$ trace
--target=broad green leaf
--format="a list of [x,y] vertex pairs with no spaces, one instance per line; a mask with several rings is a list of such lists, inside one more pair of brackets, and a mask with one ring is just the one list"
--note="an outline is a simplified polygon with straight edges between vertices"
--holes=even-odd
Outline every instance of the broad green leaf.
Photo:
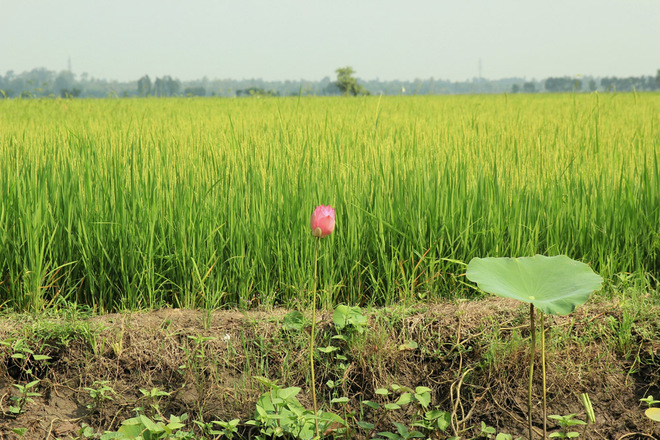
[[408,428],[404,425],[400,423],[396,422],[393,422],[398,432],[402,437],[407,438],[407,436],[409,432]]
[[414,341],[409,341],[408,343],[402,344],[398,346],[399,351],[408,351],[415,350],[417,347],[418,349],[418,344]]
[[360,333],[362,333],[367,322],[367,317],[362,314],[362,310],[358,307],[351,307],[344,305],[338,305],[333,314],[333,322],[338,330],[342,330],[346,327],[351,326]]
[[370,430],[374,429],[375,425],[371,423],[362,421],[358,421],[357,423],[359,427],[365,430]]
[[40,380],[35,380],[25,385],[25,387],[26,389],[31,388],[39,384]]
[[431,399],[430,393],[427,391],[420,392],[416,390],[416,393],[414,394],[415,398],[419,403],[422,407],[426,408],[429,406]]
[[295,396],[301,391],[301,387],[290,387],[283,389],[279,390],[279,397],[282,399],[287,400]]
[[262,376],[253,376],[253,379],[255,379],[261,383],[263,385],[269,388],[275,389],[279,389],[279,387],[276,380],[272,381],[269,379]]
[[407,405],[407,404],[411,403],[413,399],[413,395],[407,392],[400,395],[400,396],[395,403],[401,406]]
[[657,422],[660,422],[660,408],[648,408],[645,412],[645,414],[648,418]]
[[139,418],[142,423],[146,429],[148,429],[151,433],[155,433],[162,432],[163,430],[162,426],[160,426],[144,415],[141,415]]
[[[134,439],[141,435],[145,428],[143,424],[139,420],[133,419],[129,419],[131,420],[130,424],[128,421],[123,422],[119,429],[117,431],[117,437],[104,437],[107,438],[125,438]],[[109,432],[105,434],[110,434]]]
[[282,326],[284,330],[292,330],[299,331],[303,329],[305,325],[304,316],[301,312],[297,311],[292,311],[285,316],[283,320],[283,324]]
[[412,393],[413,391],[410,387],[398,385],[398,384],[395,383],[391,385],[392,390],[396,392],[408,392]]
[[336,414],[328,412],[320,412],[319,422],[324,425],[330,425],[334,423],[337,423],[346,426],[346,421]]
[[480,289],[498,296],[516,299],[533,305],[544,312],[550,314],[566,315],[585,302],[593,291],[600,289],[603,281],[601,277],[593,272],[591,268],[585,264],[571,259],[563,255],[551,257],[537,255],[533,257],[509,258],[473,258],[468,265],[466,275],[469,280],[477,283]]

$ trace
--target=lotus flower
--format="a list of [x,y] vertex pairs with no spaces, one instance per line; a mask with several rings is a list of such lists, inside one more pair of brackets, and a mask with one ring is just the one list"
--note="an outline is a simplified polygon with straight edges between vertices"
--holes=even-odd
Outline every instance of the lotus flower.
[[311,217],[311,221],[310,223],[312,231],[312,235],[315,237],[324,237],[329,235],[333,232],[335,225],[335,210],[329,205],[327,206],[321,205],[316,207]]

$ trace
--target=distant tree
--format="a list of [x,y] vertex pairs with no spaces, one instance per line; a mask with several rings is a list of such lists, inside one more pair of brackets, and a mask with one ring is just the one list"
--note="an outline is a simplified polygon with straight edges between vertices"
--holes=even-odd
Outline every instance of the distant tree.
[[152,91],[152,84],[151,80],[148,75],[144,76],[138,80],[138,88],[137,86],[138,95],[143,97],[151,95]]
[[163,79],[156,77],[155,82],[154,80],[153,94],[158,97],[165,96],[167,96],[167,91],[165,87],[165,83]]
[[236,97],[247,96],[253,96],[257,97],[268,96],[280,96],[279,92],[272,90],[266,90],[262,88],[258,87],[250,87],[246,89],[240,89],[236,91]]
[[197,96],[206,96],[206,89],[203,87],[199,86],[197,87],[187,87],[184,91],[184,96],[190,97]]
[[520,86],[517,84],[513,84],[512,86],[511,93],[519,93],[520,91]]
[[655,83],[656,89],[660,89],[660,69],[658,69],[656,75],[655,79]]
[[82,92],[82,90],[78,88],[75,87],[71,89],[60,89],[60,97],[63,98],[76,98],[80,96]]
[[625,78],[613,77],[606,77],[601,79],[601,87],[607,91],[620,91],[618,92],[631,91],[654,90],[654,82],[652,77],[629,77]]
[[342,94],[342,92],[336,82],[330,82],[325,85],[321,91],[322,94],[327,95],[337,95]]
[[61,71],[55,79],[54,86],[55,90],[59,92],[62,97],[67,93],[71,95],[70,91],[74,88],[75,80],[75,76],[71,72],[67,71]]
[[174,96],[178,94],[180,90],[181,86],[181,85],[180,81],[174,79],[170,76],[168,75],[163,78],[165,83],[166,91],[167,89],[168,96]]
[[545,89],[550,92],[567,92],[580,91],[582,84],[581,80],[575,79],[568,77],[551,77],[546,79],[545,84]]
[[167,96],[173,96],[178,94],[180,87],[180,83],[178,80],[174,80],[171,76],[168,75],[161,78],[157,78],[154,82],[153,94],[160,97]]
[[343,68],[339,68],[335,71],[337,75],[337,80],[336,84],[340,91],[345,95],[350,95],[354,96],[362,94],[369,95],[370,93],[365,89],[357,83],[357,79],[352,75],[356,72],[352,68],[347,66]]
[[609,92],[612,91],[616,91],[616,86],[613,79],[612,78],[604,77],[606,78],[602,78],[600,82],[601,84],[602,89]]
[[526,93],[535,93],[536,91],[536,87],[534,82],[525,82],[523,85],[523,92]]

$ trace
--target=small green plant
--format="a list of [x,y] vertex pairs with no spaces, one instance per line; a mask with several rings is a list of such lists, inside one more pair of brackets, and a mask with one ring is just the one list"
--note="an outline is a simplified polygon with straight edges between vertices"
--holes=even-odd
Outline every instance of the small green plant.
[[109,386],[110,381],[96,381],[92,383],[92,387],[83,387],[84,390],[88,391],[89,395],[92,400],[86,407],[91,410],[97,410],[101,408],[106,401],[111,401],[114,399],[107,393],[114,393],[114,389]]
[[15,434],[19,436],[19,439],[22,439],[27,432],[28,430],[28,428],[23,427],[21,428],[12,428],[11,431]]
[[97,437],[96,431],[91,427],[85,423],[82,423],[81,428],[77,431],[78,437],[74,440],[78,440],[92,438]]
[[121,439],[119,440],[145,440],[176,439],[187,439],[191,440],[195,439],[194,434],[180,430],[186,426],[183,422],[187,419],[187,415],[184,414],[180,417],[172,416],[168,419],[160,416],[158,420],[153,420],[146,416],[142,415],[123,421],[121,427],[115,432],[106,431],[100,438],[102,440]]
[[220,435],[230,440],[232,440],[238,432],[237,428],[239,423],[239,419],[234,419],[227,422],[221,421],[212,421],[212,424],[218,425],[218,426],[223,429],[219,430],[211,430],[209,434],[216,435]]
[[646,404],[647,408],[645,412],[645,416],[649,419],[649,431],[652,432],[654,427],[652,426],[653,422],[660,422],[660,409],[652,406],[660,402],[659,400],[654,399],[653,394],[648,396],[640,399],[640,402]]
[[159,405],[160,401],[163,397],[170,396],[170,393],[160,390],[156,388],[152,388],[151,390],[141,389],[139,390],[142,395],[142,400],[145,404],[140,407],[136,408],[137,413],[144,412],[147,408],[151,408],[150,409],[149,413],[154,414],[160,414],[160,409]]
[[548,436],[551,438],[561,438],[559,439],[577,438],[580,434],[576,431],[568,431],[571,426],[587,425],[587,423],[583,421],[578,419],[574,419],[576,413],[565,416],[553,415],[549,415],[548,417],[557,421],[557,423],[560,425],[561,431],[552,433]]
[[[405,427],[400,427],[396,423],[397,433],[382,431],[377,434],[392,439],[420,437],[434,436],[439,431],[444,432],[450,425],[450,413],[437,409],[430,409],[431,399],[431,388],[419,386],[414,389],[396,384],[392,384],[389,388],[378,388],[374,393],[386,401],[382,404],[368,400],[362,401],[363,405],[375,411],[385,411],[377,420],[383,419],[386,413],[400,410],[412,404],[415,408],[415,414],[411,418],[410,428],[422,428],[423,432]],[[373,430],[376,426],[370,422],[358,422],[358,426],[367,431]]]
[[[482,421],[480,427],[480,432],[477,438],[482,439],[484,438],[498,440],[513,440],[513,436],[511,434],[503,433],[497,433],[496,428],[488,425]],[[458,440],[457,438],[453,440]]]
[[282,328],[286,331],[293,331],[300,332],[305,327],[306,323],[303,314],[299,311],[292,311],[283,318]]
[[337,305],[333,314],[333,322],[338,332],[346,331],[351,332],[363,333],[368,323],[368,320],[359,307],[354,307],[343,305]]
[[34,372],[35,362],[41,363],[42,362],[46,362],[52,358],[47,355],[37,354],[29,347],[26,339],[22,338],[10,338],[0,342],[0,345],[2,345],[10,348],[12,352],[11,358],[17,363],[19,367],[28,377],[37,378]]
[[496,429],[493,427],[487,425],[482,420],[480,430],[480,437],[484,437],[489,439],[493,437],[496,433]]
[[19,392],[19,395],[10,397],[10,401],[14,402],[14,404],[9,406],[9,413],[15,416],[23,413],[25,405],[34,402],[33,397],[39,397],[42,395],[37,392],[31,391],[35,386],[39,384],[40,380],[35,380],[24,385],[18,384],[13,384],[13,386],[17,388]]
[[265,440],[275,437],[290,436],[302,440],[311,440],[315,435],[318,426],[319,431],[323,432],[333,424],[346,425],[345,421],[336,414],[320,411],[316,414],[306,409],[301,404],[295,396],[302,390],[298,387],[281,388],[276,382],[263,377],[255,377],[261,384],[269,388],[269,391],[261,395],[257,402],[254,419],[245,423],[259,428],[259,435],[254,438],[258,440]]
[[640,403],[641,402],[647,405],[647,408],[651,408],[654,405],[658,403],[660,403],[660,400],[655,400],[652,394],[648,396],[640,399]]
[[429,435],[437,431],[441,431],[444,432],[450,425],[450,420],[451,414],[448,412],[436,409],[424,412],[423,417],[418,421],[412,424],[413,426],[423,428]]
[[422,438],[426,436],[424,434],[416,430],[409,430],[406,426],[402,424],[397,422],[393,422],[397,430],[397,433],[387,432],[379,432],[378,435],[385,437],[391,440],[406,440],[414,438]]

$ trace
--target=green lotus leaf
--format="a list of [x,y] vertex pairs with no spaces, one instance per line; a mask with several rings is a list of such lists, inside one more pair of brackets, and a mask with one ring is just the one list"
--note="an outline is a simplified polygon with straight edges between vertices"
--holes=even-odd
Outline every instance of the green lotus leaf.
[[660,422],[660,408],[649,408],[645,411],[645,415],[650,419],[655,421]]
[[536,255],[532,257],[510,258],[474,258],[468,263],[466,277],[477,284],[481,290],[498,296],[516,299],[533,305],[544,312],[550,314],[566,315],[574,311],[575,307],[586,302],[590,294],[601,287],[603,279],[588,266],[563,255],[551,257]]

